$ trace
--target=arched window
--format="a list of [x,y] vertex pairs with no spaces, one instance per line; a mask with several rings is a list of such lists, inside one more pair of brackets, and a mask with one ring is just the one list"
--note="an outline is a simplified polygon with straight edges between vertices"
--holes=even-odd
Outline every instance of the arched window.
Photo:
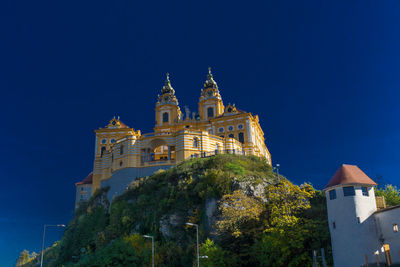
[[169,115],[166,111],[165,114],[164,112],[162,118],[163,116],[163,122],[166,123],[164,122],[169,122]]
[[198,147],[198,138],[194,138],[193,141],[193,147],[196,148]]
[[104,152],[105,154],[106,148],[104,145],[102,148],[101,146],[101,153],[100,157],[103,157]]
[[214,117],[214,108],[213,107],[209,107],[207,110],[207,117],[210,118]]
[[238,135],[239,142],[244,143],[244,136],[243,132],[240,132]]
[[120,150],[120,154],[121,156],[124,152],[124,147],[125,146],[121,145]]
[[229,134],[229,138],[234,138],[234,134]]

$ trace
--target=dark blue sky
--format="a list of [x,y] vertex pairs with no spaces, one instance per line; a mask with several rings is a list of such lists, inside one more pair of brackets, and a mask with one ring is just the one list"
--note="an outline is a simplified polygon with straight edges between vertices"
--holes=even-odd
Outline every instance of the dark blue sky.
[[[167,72],[171,73],[171,80],[182,109],[186,104],[193,111],[197,110],[197,103],[207,70],[211,66],[225,103],[234,103],[239,108],[259,115],[273,162],[281,164],[281,172],[298,185],[307,180],[321,190],[342,163],[356,164],[372,178],[379,173],[387,182],[399,184],[400,139],[399,108],[400,90],[400,2],[388,0],[336,1],[319,0],[295,1],[225,1],[100,1],[1,1],[0,6],[0,103],[2,148],[0,155],[0,266],[11,266],[22,249],[39,251],[41,244],[42,224],[47,223],[66,223],[73,217],[74,183],[85,177],[92,169],[94,145],[94,129],[105,126],[114,115],[119,115],[126,124],[145,133],[151,132],[154,125],[154,106]],[[50,229],[47,246],[62,235],[60,229]]]

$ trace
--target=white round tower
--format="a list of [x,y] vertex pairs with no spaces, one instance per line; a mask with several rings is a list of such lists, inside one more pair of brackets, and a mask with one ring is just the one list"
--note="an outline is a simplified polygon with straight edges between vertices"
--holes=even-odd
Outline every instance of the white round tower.
[[324,189],[327,201],[328,219],[331,236],[332,249],[334,261],[334,265],[339,267],[354,266],[361,266],[366,264],[366,257],[369,263],[375,262],[374,252],[380,247],[375,229],[375,223],[372,214],[377,210],[374,191],[374,188],[377,184],[355,165],[351,165],[343,164],[338,170]]

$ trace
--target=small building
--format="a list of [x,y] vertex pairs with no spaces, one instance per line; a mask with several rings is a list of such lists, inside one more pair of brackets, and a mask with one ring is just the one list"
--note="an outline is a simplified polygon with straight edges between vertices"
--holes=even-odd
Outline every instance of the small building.
[[378,210],[375,197],[374,188],[377,184],[371,179],[360,169],[354,165],[343,164],[337,171],[327,185],[324,190],[327,200],[328,219],[331,238],[334,265],[338,267],[345,267],[366,266],[378,262],[387,264],[389,266],[393,263],[400,263],[400,234],[398,231],[398,225],[400,222],[400,206],[392,207]]
[[89,200],[92,194],[92,186],[93,172],[90,173],[90,174],[81,181],[75,184],[76,188],[75,208],[76,209],[78,208],[80,203],[84,202]]

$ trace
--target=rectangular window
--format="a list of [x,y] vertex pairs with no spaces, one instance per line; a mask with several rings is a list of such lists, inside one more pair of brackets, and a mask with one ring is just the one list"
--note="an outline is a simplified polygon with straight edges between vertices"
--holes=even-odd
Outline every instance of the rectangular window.
[[394,232],[398,232],[398,225],[397,224],[393,224],[393,230]]
[[369,196],[368,188],[366,187],[361,187],[362,191],[362,195],[365,196]]
[[336,190],[334,189],[332,190],[330,190],[329,193],[330,200],[336,199]]
[[360,225],[360,217],[357,217],[357,221]]
[[343,190],[344,196],[354,196],[355,194],[354,186],[346,186],[348,187],[343,187]]
[[333,229],[336,229],[336,224],[333,220],[332,225]]

